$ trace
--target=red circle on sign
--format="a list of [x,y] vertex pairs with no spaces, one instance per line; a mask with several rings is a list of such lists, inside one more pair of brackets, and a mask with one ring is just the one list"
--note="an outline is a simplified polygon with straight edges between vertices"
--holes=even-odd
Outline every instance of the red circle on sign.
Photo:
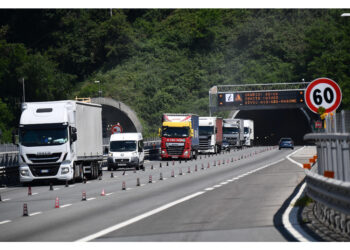
[[328,84],[332,86],[336,93],[336,99],[334,103],[331,107],[327,108],[325,112],[327,113],[331,112],[335,110],[339,107],[342,97],[341,91],[340,88],[336,82],[328,78],[318,78],[310,83],[306,89],[304,97],[305,99],[305,101],[310,110],[314,112],[314,113],[318,113],[318,107],[315,106],[311,101],[311,91],[319,84],[324,83]]
[[123,131],[122,126],[118,124],[116,125],[114,125],[111,129],[111,133],[114,134],[119,132],[120,133],[124,132]]

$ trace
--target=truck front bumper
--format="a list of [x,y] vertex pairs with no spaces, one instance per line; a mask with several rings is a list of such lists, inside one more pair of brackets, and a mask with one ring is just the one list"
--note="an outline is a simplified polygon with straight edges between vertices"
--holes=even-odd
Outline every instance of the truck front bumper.
[[73,169],[72,164],[67,162],[63,162],[55,165],[51,164],[45,165],[30,165],[24,164],[22,163],[19,168],[20,182],[22,183],[26,183],[31,182],[35,180],[48,180],[48,179],[65,181],[66,180],[72,180],[73,178]]
[[126,168],[131,168],[138,167],[140,163],[138,158],[132,159],[134,158],[128,159],[117,159],[112,157],[108,157],[107,161],[108,167],[119,168],[119,167]]

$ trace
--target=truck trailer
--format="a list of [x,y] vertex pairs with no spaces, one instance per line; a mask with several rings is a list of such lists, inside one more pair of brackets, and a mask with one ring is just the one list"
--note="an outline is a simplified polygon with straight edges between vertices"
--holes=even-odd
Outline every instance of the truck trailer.
[[199,117],[199,140],[200,144],[199,149],[199,153],[212,153],[216,154],[221,152],[222,142],[222,137],[223,119],[219,117]]
[[102,122],[101,113],[102,109],[101,105],[76,101],[66,100],[62,101],[40,102],[28,102],[22,104],[22,113],[20,118],[19,131],[19,166],[20,182],[24,183],[36,180],[54,180],[69,181],[82,180],[84,177],[93,179],[98,177],[102,173],[101,164],[103,159],[102,138]]
[[254,121],[252,120],[244,120],[244,145],[248,147],[249,147],[253,146],[254,136]]
[[161,156],[162,160],[166,159],[177,158],[188,159],[197,158],[199,147],[199,122],[198,115],[192,114],[163,114],[162,119],[162,128],[159,129],[159,135],[161,138]]
[[234,147],[238,148],[242,148],[244,144],[244,124],[243,119],[224,119],[223,122],[223,136],[224,140],[228,142],[230,148],[234,148]]

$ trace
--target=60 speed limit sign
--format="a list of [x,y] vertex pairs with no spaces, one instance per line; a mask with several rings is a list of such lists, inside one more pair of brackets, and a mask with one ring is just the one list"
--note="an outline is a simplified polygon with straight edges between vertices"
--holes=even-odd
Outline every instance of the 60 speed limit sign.
[[336,82],[330,79],[326,78],[318,78],[310,83],[306,89],[304,96],[307,105],[312,112],[317,113],[319,107],[324,107],[327,113],[331,112],[337,109],[341,102],[342,96],[340,88]]

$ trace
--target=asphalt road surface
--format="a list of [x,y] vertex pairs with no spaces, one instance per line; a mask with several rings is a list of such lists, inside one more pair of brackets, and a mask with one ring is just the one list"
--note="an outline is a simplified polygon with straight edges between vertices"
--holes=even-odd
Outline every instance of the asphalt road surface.
[[[28,195],[28,187],[17,187],[0,189],[1,198],[0,207],[0,241],[12,242],[31,241],[29,242],[74,241],[118,242],[123,241],[133,242],[148,241],[202,241],[254,242],[258,241],[277,242],[287,241],[280,230],[281,225],[274,225],[273,217],[304,177],[304,170],[285,158],[293,150],[279,150],[275,147],[255,147],[211,156],[202,155],[200,159],[186,162],[182,161],[167,162],[151,161],[145,164],[146,171],[120,170],[111,172],[105,170],[102,180],[92,180],[85,183],[77,183],[68,187],[63,184],[55,184],[52,191],[47,184],[31,186],[32,195]],[[27,204],[29,216],[23,216],[23,203]],[[83,191],[86,195],[86,201],[82,201]],[[57,198],[59,203],[59,209],[55,207]]]

